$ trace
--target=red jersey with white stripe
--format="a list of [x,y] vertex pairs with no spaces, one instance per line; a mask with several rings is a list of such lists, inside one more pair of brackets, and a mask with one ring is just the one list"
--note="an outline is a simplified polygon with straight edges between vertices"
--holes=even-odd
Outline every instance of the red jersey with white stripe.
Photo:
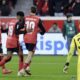
[[8,34],[6,47],[9,48],[14,48],[18,47],[18,38],[16,34],[15,33],[15,25],[17,21],[16,20],[12,20],[12,21],[8,23]]
[[24,35],[24,41],[25,43],[29,43],[36,44],[37,40],[37,34],[39,31],[39,27],[38,26],[40,18],[39,17],[30,15],[31,16],[26,16],[25,19],[25,28],[27,33]]

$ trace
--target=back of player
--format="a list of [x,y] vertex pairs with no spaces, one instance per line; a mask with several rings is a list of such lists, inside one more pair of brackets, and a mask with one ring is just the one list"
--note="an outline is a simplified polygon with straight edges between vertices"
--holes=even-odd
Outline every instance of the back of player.
[[27,16],[25,19],[26,32],[27,32],[24,37],[25,44],[26,43],[31,43],[35,44],[37,42],[37,38],[38,28],[39,30],[38,25],[39,21],[39,17],[35,16]]
[[23,76],[26,71],[27,75],[31,75],[30,70],[29,71],[30,64],[32,60],[32,58],[34,54],[37,41],[37,35],[40,29],[41,32],[39,32],[43,35],[45,32],[44,26],[43,26],[42,22],[38,16],[36,16],[36,8],[35,7],[31,7],[31,11],[29,16],[26,16],[25,21],[25,32],[26,32],[24,36],[24,40],[26,47],[28,51],[28,55],[26,59],[22,70],[20,70],[19,74],[22,75],[23,73]]
[[15,28],[16,20],[11,20],[13,21],[9,22],[8,27],[8,34],[6,46],[8,49],[13,48],[17,48],[18,46],[18,38],[15,33]]

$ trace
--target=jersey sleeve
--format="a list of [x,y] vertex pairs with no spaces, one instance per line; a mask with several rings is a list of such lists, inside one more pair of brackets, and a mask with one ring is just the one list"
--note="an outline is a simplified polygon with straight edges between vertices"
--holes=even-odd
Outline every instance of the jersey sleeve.
[[43,35],[44,35],[45,31],[46,32],[42,22],[43,21],[39,20],[39,24],[38,25],[41,31],[40,34]]
[[69,52],[67,57],[67,61],[65,62],[70,62],[71,59],[74,53],[75,47],[76,47],[75,42],[75,38],[73,38],[71,43]]

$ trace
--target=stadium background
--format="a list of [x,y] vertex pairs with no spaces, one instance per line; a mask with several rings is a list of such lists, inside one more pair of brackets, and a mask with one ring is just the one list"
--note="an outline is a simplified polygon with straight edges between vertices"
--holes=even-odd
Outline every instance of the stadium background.
[[[66,17],[41,17],[42,20],[46,30],[46,34],[43,36],[42,36],[38,34],[38,41],[37,39],[38,42],[36,47],[37,47],[35,54],[48,55],[66,55],[68,53],[67,48],[67,41],[63,38],[62,33],[48,33],[48,31],[51,27],[53,24],[54,23],[56,22],[59,26],[60,29],[62,29],[64,20],[66,20]],[[2,17],[0,18],[3,23],[6,23],[4,25],[6,26],[8,22],[9,22],[14,19],[17,19],[14,17]],[[5,55],[7,53],[6,48],[6,41],[7,35],[4,33],[2,34],[3,36],[2,35],[3,38],[2,39],[3,47],[4,51],[3,49]],[[21,36],[21,38],[20,42],[23,47],[23,51],[25,55],[27,53],[23,39],[23,36]],[[77,26],[78,31],[80,31],[79,26],[78,28],[79,23],[78,22],[80,19],[79,17],[73,17],[73,21],[74,19]],[[5,45],[4,43],[5,41]]]
[[[67,48],[66,39],[65,41],[61,33],[47,33],[43,36],[41,36],[38,34],[39,35],[38,38],[39,41],[37,46],[37,50],[36,54],[40,54],[38,56],[34,56],[33,61],[31,65],[31,69],[32,75],[31,77],[17,77],[18,65],[18,58],[17,56],[13,56],[13,58],[11,62],[6,65],[9,69],[13,70],[13,73],[9,75],[5,75],[1,74],[1,69],[0,72],[0,80],[32,80],[64,80],[76,80],[76,72],[77,56],[74,56],[71,61],[69,72],[68,74],[64,74],[62,71],[64,64],[66,60],[66,56],[52,56],[53,55],[66,55],[67,53]],[[74,19],[75,21],[79,32],[80,30],[79,26],[80,14],[80,0],[47,0],[49,1],[49,5],[46,6],[46,3],[44,6],[44,1],[46,0],[4,0],[0,0],[0,21],[1,21],[6,24],[12,20],[13,19],[15,19],[16,13],[16,12],[21,10],[22,11],[25,13],[25,16],[29,14],[29,10],[32,5],[34,5],[38,8],[38,9],[37,15],[39,15],[43,21],[43,22],[45,26],[46,31],[48,32],[49,28],[51,27],[54,22],[58,23],[60,29],[62,29],[63,25],[63,21],[66,20],[66,17],[64,17],[66,14],[71,12],[75,17],[73,17],[73,21]],[[6,55],[5,42],[6,44],[6,39],[7,35],[6,34],[2,34],[3,38],[2,37],[4,52]],[[77,3],[73,8],[72,6],[76,1]],[[62,4],[57,4],[54,6],[54,4],[52,3],[58,3],[57,2]],[[64,8],[64,10],[61,10],[61,6],[65,7]],[[40,10],[43,9],[42,11],[44,11],[41,14]],[[37,6],[37,1],[41,1],[38,4]],[[57,15],[56,17],[55,13],[59,13]],[[22,45],[24,46],[23,40],[22,42]],[[51,8],[55,7],[55,10]],[[43,56],[44,55],[49,55],[47,56]],[[22,48],[26,49],[25,48],[25,47]],[[5,5],[4,2],[4,1],[5,1]],[[22,38],[20,39],[22,40]],[[41,54],[42,56],[40,56]],[[51,56],[49,56],[50,54]],[[47,9],[48,8],[50,9]],[[57,11],[58,9],[58,12]]]

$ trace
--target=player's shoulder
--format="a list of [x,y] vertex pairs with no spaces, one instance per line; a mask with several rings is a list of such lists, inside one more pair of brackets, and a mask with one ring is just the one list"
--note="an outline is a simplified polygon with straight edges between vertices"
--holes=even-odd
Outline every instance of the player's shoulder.
[[36,15],[34,17],[38,19],[40,19],[40,17]]
[[35,15],[34,16],[30,15],[29,15],[25,17],[25,20],[30,19],[35,19],[33,20],[38,19],[36,20],[40,19],[40,17]]
[[13,24],[17,23],[17,20],[16,19],[12,19],[7,23],[9,24]]
[[73,38],[75,38],[73,39],[80,38],[80,33],[76,34]]

